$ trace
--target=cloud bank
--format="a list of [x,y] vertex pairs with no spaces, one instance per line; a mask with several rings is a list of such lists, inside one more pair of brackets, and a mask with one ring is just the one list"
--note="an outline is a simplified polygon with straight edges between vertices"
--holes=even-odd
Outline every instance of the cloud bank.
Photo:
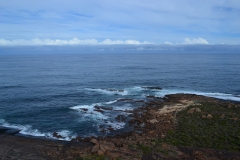
[[210,43],[206,40],[202,38],[192,38],[194,39],[185,38],[183,43],[181,44],[208,44]]
[[28,40],[20,39],[12,40],[0,39],[0,46],[24,46],[43,45],[133,45],[148,44],[152,44],[152,43],[145,41],[141,42],[136,40],[116,40],[106,39],[102,41],[99,41],[95,39],[89,39],[81,40],[77,38],[73,38],[68,40],[54,39],[44,39],[36,38],[34,39]]
[[[57,39],[53,39],[45,38],[47,39],[41,38],[36,38],[28,40],[24,39],[16,39],[10,40],[4,39],[0,39],[0,46],[42,46],[46,45],[51,46],[72,45],[139,45],[156,44],[146,41],[130,40],[132,39],[126,40],[116,40],[106,39],[102,41],[98,41],[97,39],[88,39],[82,40],[75,37],[76,38],[68,39],[70,40]],[[180,43],[181,44],[186,45],[205,45],[210,43],[205,39],[201,38],[194,38],[192,39],[186,38],[185,37],[184,42]],[[166,41],[162,44],[169,45],[180,45],[178,43],[174,43]]]
[[[218,0],[199,1],[185,0],[178,1],[174,0],[161,1],[157,0],[144,1],[136,0],[122,0],[120,4],[115,1],[107,0],[95,1],[97,0],[71,0],[65,1],[53,0],[49,1],[45,0],[38,1],[30,0],[2,0],[0,3],[0,32],[1,38],[8,39],[29,39],[36,38],[65,39],[69,40],[73,37],[79,37],[82,39],[90,39],[95,38],[103,43],[112,43],[116,44],[137,43],[129,41],[128,42],[122,41],[118,42],[117,40],[144,40],[158,44],[168,41],[174,44],[178,43],[182,43],[182,39],[186,37],[190,38],[183,42],[186,44],[206,44],[206,42],[199,39],[195,40],[191,38],[206,37],[213,44],[240,44],[240,0]],[[111,42],[102,42],[106,38],[110,38]]]

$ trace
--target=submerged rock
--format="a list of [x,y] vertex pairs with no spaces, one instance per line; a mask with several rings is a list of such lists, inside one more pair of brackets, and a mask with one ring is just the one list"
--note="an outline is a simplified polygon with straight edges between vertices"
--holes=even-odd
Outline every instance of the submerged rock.
[[113,110],[113,107],[101,106],[100,108],[104,110]]
[[129,98],[121,98],[123,99],[118,99],[117,102],[124,102],[129,101],[133,101],[133,99]]
[[89,110],[86,108],[80,108],[82,111],[87,112]]
[[98,112],[103,113],[104,111],[100,109],[94,109],[94,111]]
[[53,135],[53,137],[60,138],[65,138],[63,137],[56,132],[54,132]]

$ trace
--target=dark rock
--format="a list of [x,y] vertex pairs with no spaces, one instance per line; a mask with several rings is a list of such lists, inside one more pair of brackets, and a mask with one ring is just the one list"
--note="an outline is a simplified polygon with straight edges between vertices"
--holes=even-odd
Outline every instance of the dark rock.
[[128,98],[124,98],[122,99],[118,99],[117,102],[122,102],[129,101],[133,101],[133,99]]
[[123,115],[118,115],[115,119],[119,122],[125,122],[126,121],[126,117]]
[[97,152],[99,157],[100,156],[104,155],[104,152],[102,150],[98,150]]
[[81,140],[84,142],[90,142],[91,138],[87,137],[86,136],[85,138]]
[[96,105],[95,107],[94,105],[94,108],[99,109],[101,109],[100,106]]
[[53,137],[60,138],[64,138],[56,132],[54,132],[53,135]]
[[153,95],[148,95],[150,96],[146,96],[146,98],[155,98],[155,96]]
[[5,127],[0,127],[0,133],[1,133],[5,132],[9,129]]
[[98,151],[99,150],[99,146],[97,145],[93,147],[91,151],[92,152],[94,153]]
[[90,141],[90,143],[97,144],[98,143],[97,139],[93,138],[91,138]]
[[93,110],[101,113],[105,112],[103,110],[99,109],[95,109]]
[[21,131],[17,129],[8,129],[10,130],[6,130],[5,133],[12,135],[13,135],[17,134]]
[[78,135],[75,139],[79,142],[83,141],[81,140],[83,139],[79,136]]
[[82,110],[86,112],[89,110],[86,108],[79,108]]
[[113,110],[113,107],[101,106],[97,106],[101,109],[106,110]]

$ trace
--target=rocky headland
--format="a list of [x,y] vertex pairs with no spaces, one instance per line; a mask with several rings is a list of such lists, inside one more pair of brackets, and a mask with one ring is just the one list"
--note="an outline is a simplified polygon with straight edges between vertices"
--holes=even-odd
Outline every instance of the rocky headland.
[[[225,101],[213,98],[191,94],[176,94],[172,95],[168,95],[162,98],[152,96],[148,96],[146,101],[141,101],[144,105],[132,111],[130,118],[125,118],[120,115],[117,117],[119,121],[123,121],[129,124],[133,129],[132,131],[120,134],[113,137],[93,137],[85,138],[77,137],[70,142],[58,141],[20,136],[17,135],[19,131],[7,128],[0,128],[0,159],[74,159],[79,160],[83,159],[87,160],[94,159],[107,159],[111,160],[120,159],[144,159],[142,160],[154,159],[240,159],[240,103],[229,101]],[[95,106],[95,110],[101,111],[113,109],[111,107]],[[124,99],[120,101],[131,101],[131,99]],[[55,137],[60,136],[55,133]],[[151,88],[154,89],[162,89],[160,88]]]

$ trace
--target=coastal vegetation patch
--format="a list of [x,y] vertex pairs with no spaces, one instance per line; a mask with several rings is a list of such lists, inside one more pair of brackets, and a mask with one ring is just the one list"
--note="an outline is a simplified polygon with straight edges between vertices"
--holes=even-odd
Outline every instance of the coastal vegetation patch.
[[[240,108],[238,105],[222,103],[208,102],[203,102],[196,106],[190,106],[185,110],[181,111],[177,113],[177,122],[174,130],[169,130],[165,139],[161,139],[160,141],[177,146],[186,146],[199,147],[220,149],[229,150],[240,151]],[[191,112],[198,107],[202,112]]]

